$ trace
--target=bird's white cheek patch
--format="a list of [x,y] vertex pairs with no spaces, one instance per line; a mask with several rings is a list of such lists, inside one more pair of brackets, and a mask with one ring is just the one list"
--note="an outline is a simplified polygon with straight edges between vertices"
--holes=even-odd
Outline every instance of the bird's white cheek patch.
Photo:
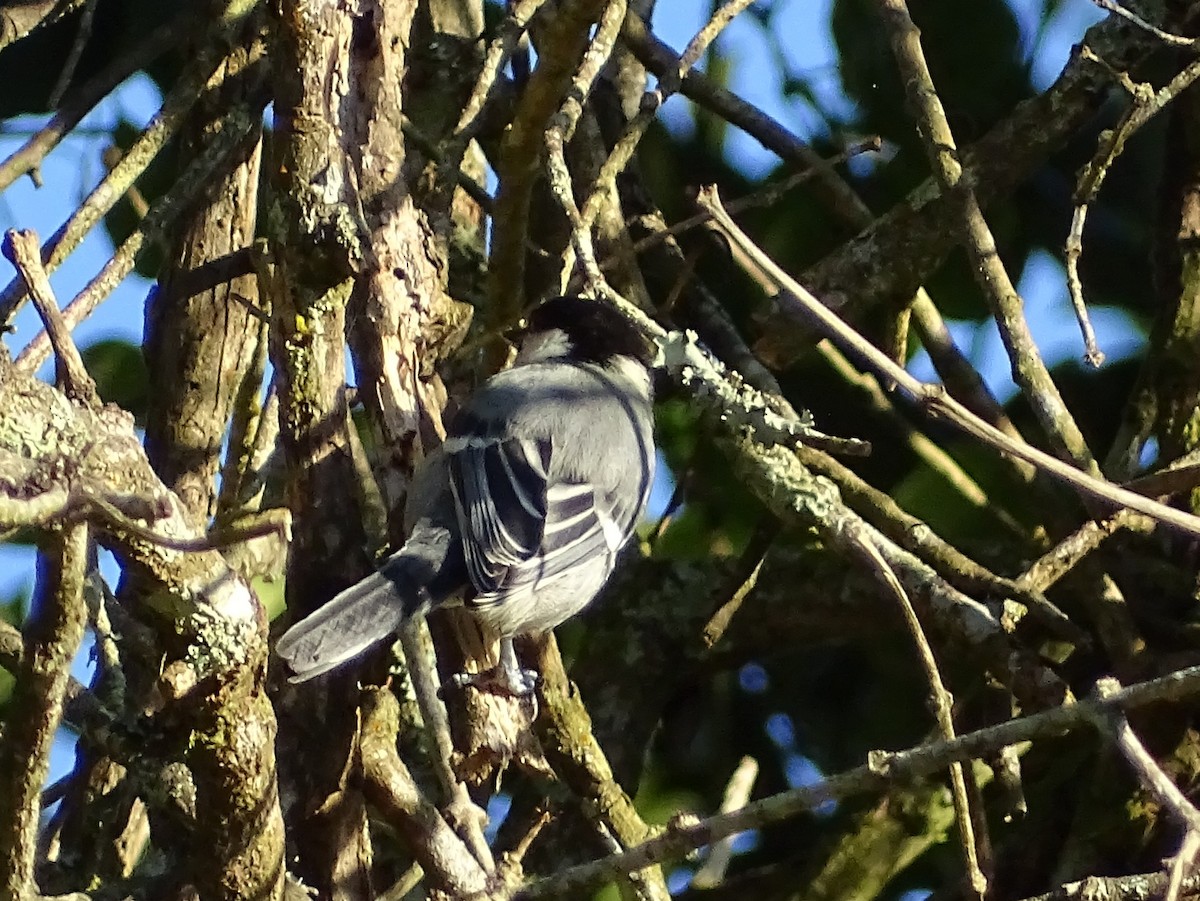
[[521,341],[519,352],[514,362],[514,366],[560,358],[567,356],[571,350],[571,343],[565,332],[560,329],[552,329],[545,331],[528,333]]

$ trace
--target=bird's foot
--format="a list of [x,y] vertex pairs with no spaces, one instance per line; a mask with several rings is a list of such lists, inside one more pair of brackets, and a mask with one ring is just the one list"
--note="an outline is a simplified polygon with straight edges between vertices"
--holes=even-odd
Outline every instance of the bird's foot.
[[516,697],[522,697],[530,695],[535,691],[539,676],[534,670],[506,667],[503,663],[490,669],[477,673],[461,672],[451,677],[450,682],[454,687],[460,689],[470,686],[482,691],[487,691],[498,694],[506,694]]
[[522,668],[511,638],[501,638],[499,645],[499,663],[490,669],[479,673],[459,673],[451,678],[451,682],[459,689],[469,686],[499,694],[505,694],[515,697],[525,697],[533,695],[540,677],[535,670]]

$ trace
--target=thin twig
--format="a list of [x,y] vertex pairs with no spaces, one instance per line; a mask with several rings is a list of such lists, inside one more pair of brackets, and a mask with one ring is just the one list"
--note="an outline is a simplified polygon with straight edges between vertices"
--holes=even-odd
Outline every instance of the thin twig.
[[[680,89],[685,77],[724,28],[749,5],[750,0],[727,0],[693,38],[673,68],[659,74],[657,88],[644,94],[638,113],[627,123],[611,152],[601,165],[593,186],[580,211],[578,222],[572,222],[573,230],[590,231],[605,202],[609,201],[619,175],[624,171],[662,104]],[[562,271],[564,285],[566,276],[574,267],[574,253],[581,253],[577,246],[581,243],[577,238],[564,255]],[[624,29],[626,16],[622,11],[622,20],[614,23],[618,29]],[[583,260],[585,268],[590,271],[588,261]]]
[[[1026,539],[1028,529],[1014,519],[995,499],[990,497],[947,451],[918,430],[895,407],[874,375],[858,372],[837,347],[827,340],[817,343],[817,351],[842,379],[865,395],[866,402],[898,430],[911,451],[934,472],[938,474],[969,503],[987,515],[995,516],[1012,533]],[[734,256],[755,279],[771,283],[767,293],[774,293],[774,281],[762,278],[761,269],[736,245],[731,248]],[[926,296],[926,305],[934,321],[941,322],[932,303]],[[747,355],[749,365],[761,366],[753,355]],[[1028,481],[1030,477],[1017,468],[1020,481]],[[958,349],[953,346],[948,353],[956,354]],[[1036,470],[1029,465],[1030,474]],[[969,368],[965,361],[960,365]],[[712,214],[705,212],[706,219]]]
[[966,555],[934,532],[926,523],[904,510],[891,496],[869,484],[855,472],[827,455],[801,446],[796,449],[798,459],[805,465],[834,481],[849,505],[897,544],[932,564],[943,577],[969,594],[1013,598],[1026,606],[1039,620],[1059,637],[1077,643],[1083,639],[1082,630],[1042,594],[1042,590],[998,575]]
[[[443,152],[409,117],[401,115],[401,128],[404,135],[419,150],[440,167],[449,167],[448,159]],[[456,182],[489,218],[493,213],[493,199],[484,185],[477,181],[473,175],[462,170],[460,165],[456,173]]]
[[[844,536],[848,545],[863,559],[899,605],[905,624],[916,647],[930,692],[930,704],[934,712],[941,737],[947,741],[955,739],[952,697],[944,684],[932,649],[906,591],[893,570],[864,531]],[[962,762],[957,761],[950,765],[951,791],[968,880],[976,896],[981,899],[986,897],[989,882],[981,866],[979,843],[976,839],[975,823],[983,820],[973,817]]]
[[778,286],[781,300],[807,321],[814,324],[829,338],[878,374],[895,382],[897,387],[933,415],[941,416],[967,434],[1006,453],[1028,462],[1087,496],[1110,506],[1130,508],[1189,535],[1200,536],[1200,518],[1172,508],[1082,471],[1030,445],[1014,440],[973,414],[938,386],[921,382],[872,345],[774,263],[723,211],[715,186],[703,189],[699,199],[701,205],[713,211],[714,220],[729,240],[743,250]]
[[[727,90],[703,73],[693,68],[685,74],[680,87],[681,94],[741,129],[793,167],[818,173],[812,187],[844,223],[855,230],[868,226],[874,218],[868,206],[816,151],[793,134],[781,123],[742,98]],[[623,41],[643,65],[661,79],[671,77],[671,73],[678,71],[679,55],[651,32],[645,21],[631,12],[626,18],[621,35]]]
[[88,610],[88,617],[94,631],[96,654],[98,661],[98,676],[94,688],[109,708],[115,710],[125,710],[126,681],[121,659],[121,648],[109,616],[109,606],[116,606],[115,599],[101,576],[93,552],[84,594]]
[[[291,513],[288,508],[272,508],[260,513],[246,525],[230,524],[216,527],[207,535],[196,538],[184,538],[166,535],[132,521],[106,499],[95,495],[86,495],[80,502],[80,511],[89,515],[100,514],[101,521],[109,527],[159,547],[175,551],[195,553],[217,550],[266,536],[279,536],[286,540],[290,539]],[[68,509],[65,513],[69,521],[73,516]]]
[[717,598],[713,611],[701,631],[701,637],[705,648],[712,649],[720,642],[734,618],[756,586],[768,551],[780,531],[779,523],[772,518],[761,523],[752,535],[741,556],[733,575],[731,590],[726,598],[723,592]]
[[579,58],[592,49],[588,31],[609,5],[602,0],[564,0],[548,20],[539,46],[538,63],[523,91],[514,116],[505,134],[496,168],[499,183],[496,196],[488,277],[489,312],[492,324],[515,322],[524,304],[525,246],[529,229],[529,214],[534,188],[538,178],[538,162],[551,132],[548,128],[576,74]]
[[1050,737],[1093,725],[1097,716],[1166,701],[1178,701],[1200,693],[1200,667],[1192,667],[1152,680],[1136,684],[1105,698],[1094,697],[992,726],[945,741],[934,742],[899,752],[871,752],[867,764],[805,786],[752,802],[741,810],[676,827],[634,848],[596,861],[572,867],[525,887],[514,897],[520,901],[574,892],[647,866],[683,857],[695,849],[734,834],[788,819],[828,802],[883,790],[894,781],[907,781],[945,769],[951,762],[985,758],[1007,746],[1042,737]]
[[29,499],[0,496],[0,528],[12,526],[42,526],[86,520],[165,549],[196,553],[215,550],[270,535],[290,537],[290,511],[286,508],[273,508],[258,514],[248,525],[230,524],[214,528],[207,536],[187,538],[164,534],[135,521],[131,516],[150,521],[171,516],[170,508],[160,500],[149,501],[139,496],[103,495],[85,488],[57,488]]
[[696,33],[673,69],[659,75],[657,87],[644,96],[637,115],[627,124],[608,157],[601,166],[594,185],[581,210],[582,227],[590,229],[599,213],[607,192],[627,166],[646,131],[667,99],[680,89],[686,75],[699,61],[724,28],[749,5],[752,0],[728,0],[713,13],[705,25]]
[[[213,38],[187,68],[157,113],[122,159],[47,242],[42,251],[42,258],[48,272],[53,272],[113,206],[158,155],[181,126],[188,113],[206,89],[216,89],[226,78],[237,74],[235,69],[226,65],[220,50],[224,43]],[[258,0],[229,0],[219,19],[218,30],[224,34],[235,28],[256,5]],[[15,280],[0,293],[0,325],[8,324],[26,294]]]
[[[659,352],[658,363],[668,371],[680,374],[683,382],[697,398],[703,398],[721,405],[732,422],[750,428],[762,441],[789,445],[807,444],[829,452],[855,456],[866,456],[870,450],[869,443],[856,439],[832,437],[816,430],[807,414],[798,415],[772,402],[772,397],[746,382],[737,370],[729,370],[698,344],[694,332],[667,333],[641,315],[638,322],[652,326],[648,331],[658,340]],[[618,297],[612,297],[623,305],[629,303]]]
[[[125,194],[125,199],[132,209],[137,221],[143,220],[149,211],[149,203],[142,192],[135,183],[130,185]],[[102,151],[101,161],[107,172],[111,173],[116,167],[124,156],[124,152],[117,144],[111,144]]]
[[92,35],[92,24],[95,12],[98,5],[98,0],[85,0],[71,48],[48,99],[47,106],[51,109],[56,109],[70,84],[83,51]]
[[[929,296],[920,290],[910,306],[922,345],[928,353],[933,366],[949,390],[966,406],[981,418],[1015,439],[1024,440],[980,374],[979,370],[968,362],[956,345],[940,313]],[[1018,474],[1023,482],[1032,481],[1036,469],[1019,461],[1012,461],[1018,468]]]
[[1066,276],[1072,307],[1081,331],[1085,349],[1084,360],[1095,368],[1099,368],[1105,360],[1105,355],[1099,348],[1093,327],[1088,313],[1078,266],[1083,247],[1082,236],[1088,208],[1088,202],[1078,202],[1074,210],[1071,225],[1064,248]]
[[470,141],[478,133],[483,121],[483,113],[499,79],[502,70],[521,40],[530,21],[547,0],[522,0],[511,8],[488,47],[478,79],[453,131],[446,141],[441,154],[447,164],[458,167]]
[[968,503],[983,515],[995,518],[1011,534],[1025,540],[1028,531],[1002,504],[1001,500],[991,497],[946,449],[917,428],[905,414],[901,412],[885,392],[880,378],[875,373],[859,371],[834,341],[820,341],[817,346],[817,352],[841,379],[860,393],[869,411],[881,417],[886,425],[896,431],[904,443],[923,465],[940,477]]
[[[1200,834],[1200,812],[1188,799],[1160,767],[1132,729],[1123,710],[1111,707],[1090,707],[1097,725],[1113,742],[1135,771],[1142,783],[1183,829]],[[1115,679],[1107,678],[1098,681],[1095,690],[1097,699],[1107,701],[1121,694],[1121,686]]]
[[[1165,900],[1176,901],[1182,881],[1200,846],[1200,813],[1157,763],[1133,730],[1124,711],[1109,710],[1096,717],[1096,724],[1113,742],[1134,770],[1140,782],[1184,830],[1184,839],[1172,865]],[[1100,699],[1112,697],[1121,689],[1116,679],[1108,678],[1097,681],[1095,692]]]
[[1180,36],[1160,29],[1121,5],[1114,0],[1091,0],[1098,6],[1123,18],[1158,38],[1166,43],[1181,47],[1196,48],[1197,40]]
[[95,382],[89,374],[59,309],[40,257],[40,246],[36,233],[31,230],[10,229],[4,234],[3,253],[17,269],[43,322],[48,339],[56,354],[58,380],[67,394],[92,407],[98,406],[99,398]]
[[1095,550],[1109,537],[1122,528],[1139,528],[1143,531],[1147,530],[1147,518],[1124,508],[1113,515],[1102,520],[1089,520],[1031,564],[1015,583],[1023,589],[1043,592],[1047,590],[1075,567],[1078,563]]
[[[133,269],[142,252],[155,242],[164,240],[169,227],[188,205],[207,190],[212,176],[251,134],[262,111],[238,107],[226,117],[221,131],[190,164],[171,189],[159,198],[139,226],[122,244],[97,274],[63,310],[63,318],[69,328],[73,328],[86,319]],[[14,365],[27,371],[34,371],[49,354],[50,344],[45,333],[39,333],[18,355]]]
[[495,870],[495,862],[483,834],[486,815],[471,798],[466,785],[455,773],[452,765],[455,749],[445,705],[441,697],[431,656],[432,639],[425,617],[416,617],[404,626],[399,633],[405,660],[425,727],[424,732],[433,745],[431,756],[435,773],[445,798],[450,824],[465,842],[482,868],[489,873]]
[[[686,97],[742,130],[792,166],[816,174],[811,188],[845,226],[856,232],[872,225],[874,216],[868,206],[830,164],[779,122],[697,70],[692,68],[684,78],[681,90]],[[952,341],[937,343],[931,336],[931,328],[945,330],[940,314],[923,288],[917,291],[914,303],[918,330],[927,348],[936,343],[941,354],[930,353],[952,391],[965,397],[982,417],[1015,437],[1020,437],[1008,421],[1001,406],[975,375],[974,380],[959,378],[960,374],[976,372]],[[679,55],[650,32],[642,19],[632,13],[627,16],[622,31],[622,40],[646,68],[660,77],[675,69]],[[942,462],[952,464],[933,468],[946,473],[951,485],[960,486],[951,473],[962,470],[948,458]],[[1027,468],[1022,481],[1028,481],[1032,475],[1032,468]],[[1022,461],[1011,461],[1020,470]],[[922,452],[914,445],[914,452]]]
[[918,119],[918,132],[943,194],[956,200],[961,240],[970,258],[972,271],[990,307],[1010,360],[1014,378],[1056,450],[1096,476],[1100,469],[1041,357],[1023,312],[1023,302],[1002,261],[970,179],[960,163],[954,138],[932,79],[921,45],[920,34],[912,20],[905,0],[876,0],[880,13],[891,34],[892,47],[909,102]]
[[[248,495],[248,483],[256,477],[254,447],[259,433],[272,427],[266,419],[267,405],[260,403],[259,397],[265,375],[268,352],[268,321],[258,320],[256,345],[250,362],[237,389],[230,421],[227,448],[220,475],[220,489],[216,505],[218,521],[224,521],[242,512]],[[259,313],[266,312],[248,301],[247,308]],[[256,295],[256,302],[266,305],[265,294]],[[273,383],[268,389],[267,402],[274,396]],[[248,497],[261,496],[256,490]],[[247,323],[248,328],[254,327],[251,323]]]
[[543,829],[554,817],[554,803],[544,799],[536,808],[529,824],[511,851],[504,853],[501,867],[518,872],[524,858]]
[[281,453],[276,440],[279,432],[279,395],[274,377],[267,391],[267,396],[258,420],[253,441],[248,450],[247,466],[242,478],[239,497],[232,499],[232,509],[247,507],[255,510],[261,502],[255,500],[263,491],[271,475],[279,470],[282,465],[279,458]]
[[424,871],[420,864],[414,863],[402,873],[395,883],[380,894],[375,901],[404,901],[410,894],[422,881],[424,877]]
[[613,0],[604,9],[593,40],[573,78],[565,99],[546,130],[547,165],[552,192],[571,224],[572,244],[563,255],[560,271],[560,291],[567,289],[577,256],[594,291],[598,290],[603,278],[599,269],[591,239],[590,224],[581,212],[575,199],[569,170],[565,156],[565,146],[571,139],[584,109],[583,105],[603,67],[615,49],[616,41],[626,10],[626,0]]
[[[1075,206],[1064,250],[1068,286],[1074,309],[1084,335],[1087,360],[1097,367],[1103,360],[1103,355],[1096,346],[1094,334],[1088,316],[1078,267],[1083,248],[1083,233],[1091,203],[1097,195],[1112,164],[1123,150],[1128,139],[1200,76],[1200,60],[1195,60],[1156,93],[1149,84],[1134,84],[1124,73],[1114,73],[1114,77],[1130,92],[1131,104],[1115,127],[1102,133],[1093,157],[1080,172],[1075,194]],[[1104,0],[1093,0],[1099,4],[1122,14],[1153,32],[1153,28],[1114,4],[1110,5]],[[1082,57],[1104,63],[1085,46],[1081,51]]]
[[1125,487],[1145,495],[1159,497],[1168,496],[1191,490],[1200,484],[1200,448],[1196,448],[1160,469],[1131,480],[1125,483]]
[[[726,210],[732,215],[751,209],[770,206],[778,202],[786,193],[818,176],[819,169],[806,169],[791,174],[748,195],[731,200],[726,203]],[[635,242],[630,249],[633,253],[639,253],[671,237],[677,236],[709,222],[712,216],[706,212],[700,212],[662,229],[658,229]],[[882,141],[877,135],[851,144],[840,153],[825,161],[830,166],[835,166],[864,153],[877,152],[881,149]],[[601,269],[609,269],[618,262],[610,259],[601,264]]]

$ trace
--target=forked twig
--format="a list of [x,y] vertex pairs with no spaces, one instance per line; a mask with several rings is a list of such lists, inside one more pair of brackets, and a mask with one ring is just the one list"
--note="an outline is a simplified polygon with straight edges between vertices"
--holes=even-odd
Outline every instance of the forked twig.
[[1099,474],[1099,469],[1083,435],[1043,361],[1024,314],[1024,304],[1000,256],[970,175],[961,163],[954,135],[933,81],[917,28],[912,20],[905,0],[874,0],[890,37],[892,49],[908,100],[917,118],[917,130],[942,193],[953,201],[959,239],[967,253],[977,283],[988,304],[1010,360],[1014,379],[1033,410],[1037,421],[1058,452],[1089,472]]
[[[864,532],[844,536],[846,544],[866,562],[877,578],[896,601],[916,649],[930,692],[930,704],[934,712],[939,732],[944,740],[953,740],[956,734],[953,722],[952,698],[941,677],[935,656],[908,595],[896,574]],[[983,818],[973,816],[962,761],[956,761],[949,766],[952,797],[968,880],[977,897],[984,898],[987,893],[989,881],[981,865],[980,846],[990,847],[990,841],[977,841],[975,823],[984,824]]]
[[[1157,763],[1133,730],[1125,713],[1119,710],[1093,711],[1095,724],[1114,744],[1134,770],[1140,782],[1185,831],[1181,846],[1172,863],[1165,901],[1176,901],[1182,881],[1200,848],[1200,813]],[[1120,685],[1115,679],[1108,678],[1097,681],[1095,691],[1098,698],[1105,699],[1115,696],[1120,690]]]
[[1091,498],[1117,508],[1126,507],[1189,535],[1200,536],[1200,517],[1183,512],[1082,471],[1024,442],[1015,440],[976,416],[938,386],[921,382],[865,339],[785,272],[742,231],[724,211],[715,187],[702,189],[698,203],[713,213],[714,221],[727,238],[763,271],[779,291],[782,303],[797,315],[814,325],[829,339],[847,351],[869,369],[888,380],[932,415],[942,417],[965,433],[1005,453],[1026,461]]
[[[657,87],[644,95],[638,114],[626,124],[612,151],[601,166],[592,189],[581,208],[578,223],[573,223],[573,229],[590,230],[600,212],[607,193],[627,166],[647,130],[664,102],[680,89],[686,75],[700,59],[725,27],[750,4],[751,0],[727,0],[692,39],[673,69],[659,76]],[[574,266],[573,253],[569,250],[564,256],[563,272],[569,272]],[[615,23],[619,32],[623,26],[623,20]],[[576,240],[573,244],[575,252],[580,252]]]
[[[1200,75],[1200,60],[1195,60],[1156,93],[1149,84],[1136,84],[1124,73],[1113,72],[1114,79],[1130,94],[1131,104],[1115,127],[1102,132],[1092,159],[1080,171],[1074,198],[1072,221],[1064,247],[1067,281],[1074,310],[1084,336],[1087,361],[1098,367],[1105,358],[1096,345],[1095,336],[1087,312],[1079,270],[1079,262],[1083,249],[1083,233],[1091,203],[1098,194],[1113,163],[1122,152],[1129,138],[1165,107]],[[1173,37],[1159,31],[1116,4],[1100,0],[1093,0],[1099,5],[1125,17],[1165,39]],[[1086,45],[1081,51],[1081,56],[1108,68]]]
[[3,252],[17,269],[43,322],[48,339],[56,354],[58,379],[67,393],[90,406],[98,406],[99,398],[95,383],[89,374],[60,311],[40,256],[40,245],[35,231],[9,229],[4,236]]
[[987,757],[1005,747],[1037,738],[1054,736],[1086,726],[1092,726],[1096,717],[1164,701],[1176,701],[1200,693],[1200,667],[1193,667],[1159,678],[1130,686],[1110,696],[1090,698],[988,727],[947,741],[934,742],[899,752],[871,752],[867,764],[808,785],[754,801],[734,813],[721,814],[690,824],[676,826],[634,848],[588,863],[578,865],[529,885],[514,896],[521,901],[567,893],[681,856],[729,835],[787,819],[831,801],[885,789],[894,781],[909,780],[945,769],[952,762]]

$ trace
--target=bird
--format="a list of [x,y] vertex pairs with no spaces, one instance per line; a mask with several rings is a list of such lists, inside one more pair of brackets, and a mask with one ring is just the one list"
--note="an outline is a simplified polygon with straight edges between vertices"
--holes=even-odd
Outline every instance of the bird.
[[561,295],[537,305],[519,327],[515,363],[484,382],[450,421],[445,441],[417,467],[404,514],[410,537],[377,570],[287,629],[275,649],[291,670],[291,682],[302,682],[341,666],[397,631],[407,620],[441,607],[461,605],[500,641],[500,662],[491,672],[455,676],[455,685],[484,684],[520,697],[536,689],[537,673],[521,668],[511,640],[518,635],[548,632],[587,607],[605,584],[644,513],[654,474],[652,362],[655,347],[635,324],[608,302]]

